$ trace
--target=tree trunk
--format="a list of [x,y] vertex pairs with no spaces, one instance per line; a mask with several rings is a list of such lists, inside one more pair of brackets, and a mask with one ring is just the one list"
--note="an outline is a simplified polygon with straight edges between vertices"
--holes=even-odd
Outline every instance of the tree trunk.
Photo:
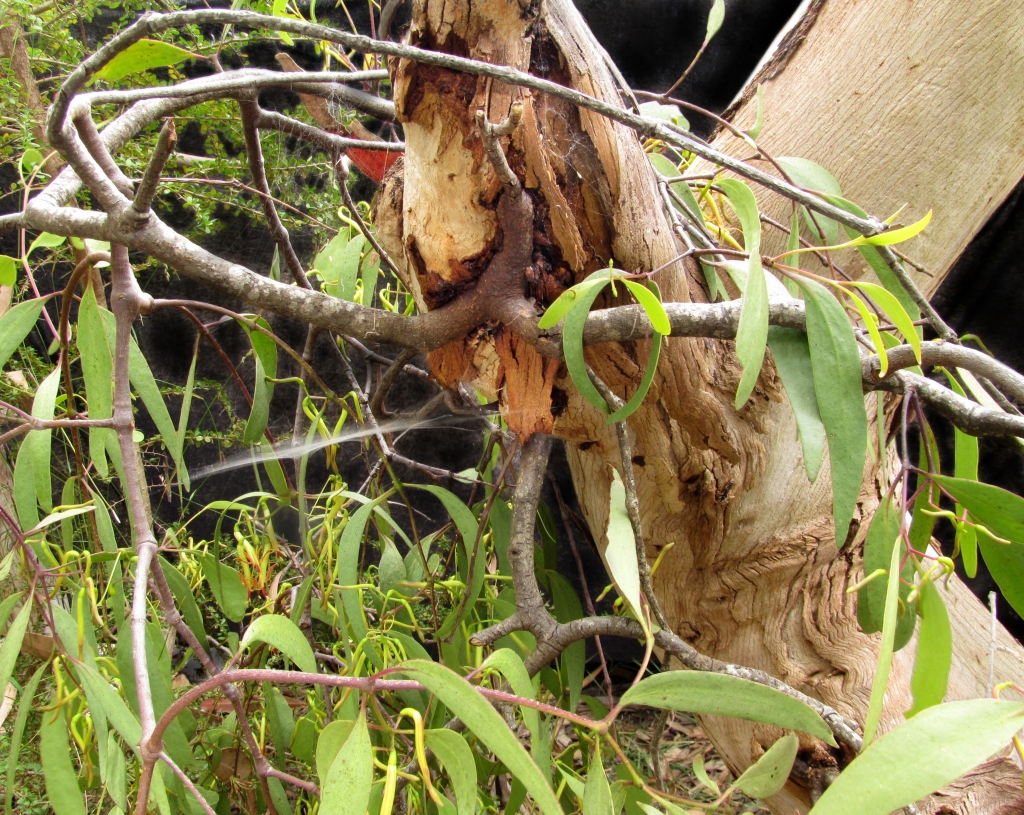
[[[674,541],[655,578],[659,596],[676,631],[709,656],[767,671],[858,721],[864,721],[879,639],[859,632],[850,586],[861,574],[860,546],[890,469],[870,461],[848,541],[834,541],[828,466],[813,486],[806,480],[794,420],[773,368],[767,363],[750,402],[738,413],[732,405],[740,371],[730,341],[668,339],[649,396],[629,421],[636,438],[634,457],[649,557]],[[885,215],[909,198],[917,208],[936,208],[935,225],[922,245],[935,282],[1022,173],[1024,150],[1011,150],[1023,137],[1012,127],[993,127],[991,116],[1020,121],[1024,19],[1006,4],[904,4],[900,12],[881,0],[835,0],[824,7],[781,75],[768,82],[765,146],[777,153],[812,158],[836,172],[848,198]],[[390,176],[378,201],[378,231],[422,307],[434,308],[457,297],[507,242],[524,238],[499,207],[503,188],[486,153],[474,117],[481,108],[491,123],[502,122],[520,100],[525,112],[522,125],[502,142],[509,164],[529,193],[534,208],[530,296],[548,304],[563,288],[613,260],[620,269],[650,271],[679,254],[663,212],[652,172],[635,133],[554,98],[408,61],[392,63],[397,110],[407,137],[403,172]],[[552,429],[565,440],[581,504],[600,547],[604,542],[611,475],[619,456],[614,431],[532,348],[498,326],[483,329],[432,354],[433,369],[447,385],[462,380],[503,401],[511,427],[522,435]],[[410,37],[413,44],[522,68],[615,103],[619,98],[599,47],[568,0],[416,0]],[[956,637],[949,699],[988,696],[988,623],[986,610],[955,579],[946,597]],[[1018,783],[1002,787],[1013,765],[998,761],[924,811],[995,813],[1011,793],[1022,806]],[[732,770],[743,770],[778,734],[737,720],[706,720],[708,733]],[[647,352],[643,347],[603,345],[587,350],[589,364],[619,395],[631,395]],[[898,725],[909,707],[913,644],[896,655],[881,729]],[[666,301],[706,300],[701,273],[676,262],[657,276]],[[1024,651],[1000,628],[995,681],[1016,678]],[[769,803],[777,813],[808,810],[809,793],[792,782]],[[985,127],[969,126],[951,115],[983,94],[999,101],[984,106]],[[835,759],[808,743],[804,758],[826,766]],[[999,83],[991,82],[997,59],[1004,73]]]

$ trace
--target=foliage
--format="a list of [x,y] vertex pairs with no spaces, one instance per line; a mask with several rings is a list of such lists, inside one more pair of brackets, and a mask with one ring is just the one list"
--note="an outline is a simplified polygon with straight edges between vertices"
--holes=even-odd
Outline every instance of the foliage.
[[[954,564],[929,547],[936,516],[953,523],[964,564],[972,571],[978,550],[1013,608],[1024,613],[1024,499],[977,481],[977,440],[959,429],[953,475],[943,475],[919,401],[909,387],[901,419],[902,459],[867,535],[858,609],[864,632],[881,632],[882,652],[862,741],[834,711],[740,666],[644,676],[655,642],[673,652],[650,583],[630,472],[612,481],[606,561],[618,598],[612,615],[647,648],[644,663],[630,687],[614,697],[607,665],[589,674],[582,638],[607,624],[557,571],[552,510],[522,486],[533,476],[508,425],[472,405],[488,422],[483,456],[475,469],[456,474],[418,466],[440,485],[399,476],[390,435],[416,423],[389,422],[351,374],[344,390],[332,389],[264,316],[214,308],[246,335],[246,360],[227,363],[248,404],[238,419],[221,383],[196,381],[196,357],[184,383],[159,383],[130,331],[136,277],[168,273],[154,260],[129,268],[127,250],[20,227],[20,255],[0,258],[0,283],[17,286],[18,302],[0,317],[0,361],[30,384],[20,405],[5,399],[6,443],[20,439],[13,465],[13,506],[0,509],[16,545],[0,560],[0,580],[20,588],[0,604],[0,689],[8,685],[20,653],[42,640],[52,651],[24,684],[9,745],[7,779],[24,770],[19,739],[36,741],[49,804],[59,814],[153,807],[162,814],[260,810],[390,815],[397,808],[428,815],[518,811],[525,801],[545,815],[722,810],[736,791],[767,799],[786,784],[801,742],[789,731],[723,792],[694,764],[714,800],[689,800],[663,791],[629,757],[616,727],[627,704],[736,717],[863,750],[814,808],[814,813],[890,812],[953,780],[1004,745],[1020,727],[1024,706],[995,699],[941,705],[953,650],[941,582]],[[863,217],[825,168],[798,158],[776,160],[794,195],[787,252],[763,258],[762,220],[751,186],[737,178],[687,176],[698,155],[663,138],[645,145],[688,246],[705,273],[711,301],[738,299],[732,335],[740,368],[734,407],[742,413],[773,362],[796,415],[808,481],[816,481],[828,447],[836,542],[847,540],[870,450],[885,456],[888,406],[877,390],[874,427],[868,418],[861,356],[873,355],[881,379],[924,364],[919,299],[892,272],[879,248],[914,238],[929,220],[839,242],[839,224],[796,197],[816,191],[815,205]],[[381,256],[365,205],[351,203],[349,186],[296,185],[299,174],[329,174],[335,157],[276,134],[261,142],[267,177],[241,181],[234,157],[248,137],[227,97],[203,101],[189,112],[210,136],[209,153],[163,184],[154,207],[187,209],[193,237],[215,230],[218,208],[277,213],[260,183],[291,203],[279,215],[286,229],[318,227],[319,249],[303,272],[339,301],[397,316],[412,314],[414,302]],[[536,327],[560,330],[566,370],[581,394],[620,429],[647,397],[676,313],[662,298],[657,269],[625,271],[611,263],[552,298]],[[212,56],[240,63],[257,35],[189,27],[126,47],[90,78],[98,86],[145,89],[174,84]],[[586,364],[584,335],[596,301],[621,287],[636,299],[652,330],[644,373],[628,400],[609,393]],[[146,512],[140,450],[167,473],[163,490],[185,496],[204,478],[237,462],[189,471],[190,450],[205,441],[245,447],[261,488],[154,521]],[[16,4],[32,58],[51,79],[80,63],[85,53],[63,24],[66,11]],[[910,720],[875,741],[891,656],[910,640],[921,617]],[[18,109],[0,151],[16,167],[24,199],[46,186],[48,172],[32,112]],[[271,400],[284,385],[298,385],[296,438],[281,446],[271,431]],[[342,440],[356,441],[376,463],[363,486],[345,484],[335,458]],[[152,127],[118,154],[118,166],[132,179],[145,175],[161,139]],[[831,256],[854,248],[869,261],[881,284],[840,279]],[[440,503],[442,523],[426,532],[416,518],[416,489]],[[981,387],[966,365],[948,370],[952,392],[965,401]],[[526,613],[549,617],[556,648],[545,657]],[[805,330],[769,324],[779,302],[800,306]],[[307,482],[308,459],[325,447],[331,474],[323,485]],[[228,413],[226,423],[196,424],[206,392]],[[906,443],[912,401],[924,446],[916,468]],[[315,42],[326,67],[353,66],[336,42]],[[798,267],[805,253],[827,258],[828,277]],[[64,285],[39,293],[45,263],[59,270]],[[296,8],[262,3],[280,21],[303,21]],[[289,541],[283,529],[289,509],[299,513],[299,536]],[[725,4],[714,3],[705,45],[720,27]],[[661,105],[647,112],[680,128],[686,121]],[[271,277],[279,279],[291,245],[282,240]],[[131,423],[133,409],[157,431],[147,439]],[[8,101],[22,93],[9,75],[0,89]],[[105,101],[96,114],[114,119],[124,106]],[[753,144],[765,123],[761,114],[743,139]],[[74,12],[87,18],[100,8],[83,0]],[[145,304],[192,313],[204,305]],[[122,4],[125,24],[146,4]],[[108,273],[113,281],[109,310],[100,279]],[[194,530],[214,517],[212,535]]]

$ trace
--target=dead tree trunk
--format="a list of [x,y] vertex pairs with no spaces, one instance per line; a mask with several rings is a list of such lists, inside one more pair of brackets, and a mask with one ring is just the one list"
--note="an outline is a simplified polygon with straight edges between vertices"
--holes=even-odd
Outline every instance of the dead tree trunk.
[[[732,404],[740,372],[730,341],[669,338],[650,395],[629,423],[636,436],[634,460],[650,557],[675,542],[655,578],[660,598],[677,633],[714,658],[763,669],[858,721],[864,719],[877,652],[877,637],[861,634],[848,586],[860,576],[860,545],[878,502],[886,469],[870,463],[848,540],[835,542],[827,466],[814,487],[806,479],[792,413],[769,363],[748,405],[737,413]],[[376,214],[380,236],[424,309],[456,299],[502,247],[528,237],[532,241],[531,296],[548,303],[565,287],[613,260],[620,269],[650,271],[678,255],[648,162],[634,132],[566,102],[489,80],[411,62],[392,63],[397,112],[407,134],[404,170],[387,180]],[[835,171],[848,197],[883,216],[909,198],[917,208],[936,208],[935,227],[923,246],[933,288],[974,232],[1024,171],[1019,129],[1024,87],[1024,19],[1008,4],[933,3],[923,7],[836,0],[814,6],[815,21],[789,49],[785,67],[767,80],[766,148],[819,161]],[[501,400],[517,433],[554,432],[567,441],[577,492],[596,540],[603,543],[610,479],[619,456],[615,434],[551,364],[503,327],[480,329],[432,354],[433,370],[448,384],[462,380]],[[617,104],[619,97],[600,48],[568,0],[417,0],[410,37],[413,44],[530,71]],[[955,579],[947,599],[955,634],[950,699],[988,695],[988,639],[985,609]],[[1022,805],[1017,768],[996,761],[924,811],[991,813]],[[533,201],[532,239],[499,205],[503,188],[477,128],[478,109],[493,123],[505,121],[519,101],[525,109],[522,124],[501,141],[509,164]],[[731,768],[741,771],[778,735],[743,721],[706,721],[708,733]],[[601,345],[586,352],[592,368],[621,395],[631,393],[647,353],[642,347]],[[882,728],[895,727],[909,708],[913,644],[896,656]],[[699,272],[678,263],[658,275],[666,301],[699,301],[708,298]],[[995,680],[1018,678],[1022,649],[1001,630]],[[775,812],[807,811],[809,792],[792,782],[770,802]],[[973,104],[988,116],[982,126],[955,120],[955,113]]]

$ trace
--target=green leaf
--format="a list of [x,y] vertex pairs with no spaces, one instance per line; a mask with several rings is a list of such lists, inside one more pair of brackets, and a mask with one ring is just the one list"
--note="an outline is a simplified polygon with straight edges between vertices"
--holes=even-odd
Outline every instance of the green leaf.
[[603,554],[606,567],[619,593],[635,617],[646,630],[647,623],[643,615],[639,571],[636,549],[635,537],[626,506],[626,495],[624,485],[617,471],[613,470],[613,479],[610,486],[609,511],[608,524],[606,529],[607,545]]
[[214,554],[204,553],[199,556],[202,570],[218,605],[227,618],[235,622],[240,622],[245,614],[248,602],[248,593],[238,571],[233,568],[221,563]]
[[[175,438],[176,452],[179,457],[183,457],[185,437],[189,422],[195,381],[195,373],[198,354],[198,345],[193,355],[184,390]],[[179,466],[179,478],[186,491],[190,490],[190,483],[187,471]]]
[[258,442],[264,434],[269,419],[271,394],[262,360],[256,355],[255,362],[253,399],[249,418],[246,423],[242,440],[244,444],[253,444]]
[[855,286],[873,298],[913,348],[918,364],[921,364],[921,340],[917,327],[898,298],[889,291],[881,286],[869,282],[851,281],[848,285]]
[[[685,206],[685,209],[673,200],[673,205],[682,212],[701,226],[705,223],[703,213],[688,184],[683,181],[670,184],[670,189],[679,196]],[[670,178],[681,177],[681,173],[676,165],[666,157],[657,153],[649,153],[648,157],[655,169],[663,176]]]
[[267,682],[263,686],[264,704],[264,709],[273,742],[276,749],[276,754],[279,758],[284,756],[285,751],[291,743],[295,728],[295,720],[289,704],[280,690],[273,683]]
[[268,614],[256,618],[246,630],[240,645],[243,650],[255,642],[263,642],[275,648],[290,659],[301,671],[314,674],[318,673],[315,656],[309,642],[298,627],[287,616]]
[[669,121],[685,130],[690,130],[690,124],[677,105],[671,104],[664,104],[654,101],[651,101],[640,104],[639,111],[642,116]]
[[596,287],[600,288],[603,281],[595,280],[587,280],[564,291],[548,308],[537,324],[539,329],[548,329],[553,327],[578,304],[579,298]]
[[68,739],[68,727],[65,721],[63,709],[43,712],[39,733],[39,750],[49,804],[55,815],[86,815],[84,800],[79,788],[77,775],[72,764]]
[[794,734],[787,734],[775,742],[754,764],[747,768],[735,782],[735,786],[750,798],[765,799],[780,791],[788,779],[799,748],[799,740]]
[[127,795],[127,764],[114,732],[108,733],[106,764],[104,771],[104,783],[108,794],[115,805],[123,812],[128,812]]
[[590,760],[584,789],[582,815],[616,815],[617,810],[613,808],[613,803],[611,791],[600,754],[600,739],[595,739],[595,747]]
[[13,286],[17,278],[17,259],[4,255],[0,255],[0,285],[9,287]]
[[341,299],[351,301],[354,295],[355,283],[358,276],[361,255],[365,240],[361,233],[349,238],[347,232],[343,230],[314,258],[314,268],[323,276],[325,292]]
[[[99,307],[91,286],[86,288],[80,302],[77,339],[86,389],[89,417],[93,419],[107,419],[112,417],[112,357]],[[107,477],[108,471],[104,437],[114,431],[105,428],[89,428],[90,457],[101,477]]]
[[56,235],[46,232],[42,232],[32,241],[26,254],[26,257],[30,256],[36,248],[54,248],[61,245],[66,241],[66,237]]
[[850,764],[826,790],[812,810],[813,815],[886,815],[916,801],[953,781],[1000,750],[1024,724],[1024,704],[992,699],[974,699],[931,707],[890,732],[871,745]]
[[[906,551],[902,540],[898,541],[900,533],[900,508],[894,504],[891,497],[887,497],[879,506],[872,520],[864,545],[864,570],[866,575],[870,575],[880,569],[888,573],[894,550],[898,543],[900,563]],[[858,590],[858,620],[864,633],[876,633],[883,630],[888,581],[877,577]],[[901,650],[912,637],[916,621],[916,605],[907,603],[913,584],[915,570],[912,562],[907,558],[901,569],[898,593],[899,601],[898,623],[895,631],[894,650]]]
[[[576,711],[582,692],[582,686],[585,675],[586,652],[584,640],[577,640],[562,651],[560,662],[563,687],[568,691],[567,709],[572,712]],[[554,614],[558,623],[565,624],[583,617],[582,607],[575,589],[560,573],[549,569],[545,572],[554,602]]]
[[725,5],[724,0],[714,0],[714,2],[708,16],[706,32],[704,43],[708,43],[720,29],[724,21],[725,11]]
[[908,719],[928,708],[941,703],[946,693],[952,658],[952,633],[948,614],[939,590],[931,579],[921,583],[918,608],[921,619],[917,652],[911,686],[915,702],[906,715]]
[[477,768],[473,753],[463,736],[453,731],[445,729],[432,729],[425,732],[426,747],[431,750],[443,765],[450,778],[457,805],[458,815],[474,815],[476,810],[477,792]]
[[0,691],[6,687],[11,675],[26,633],[32,609],[31,597],[24,604],[12,623],[0,647]]
[[406,573],[404,561],[395,544],[390,540],[384,540],[383,549],[378,567],[378,574],[381,593],[400,589],[399,582],[405,579]]
[[859,495],[867,450],[867,418],[863,394],[860,358],[852,327],[838,301],[821,285],[809,280],[802,280],[799,284],[805,296],[807,334],[816,396],[829,447],[832,482],[836,543],[841,547],[845,541]]
[[205,646],[207,642],[203,619],[188,581],[177,568],[167,562],[161,557],[159,563],[162,572],[174,598],[188,626],[200,644]]
[[901,539],[891,548],[891,556],[888,569],[881,643],[878,662],[873,680],[870,698],[864,726],[864,746],[869,745],[874,738],[880,719],[891,668],[897,624],[899,591],[901,584],[899,572],[900,557],[902,550]]
[[977,538],[984,560],[1004,597],[1019,614],[1024,613],[1024,526],[1024,499],[1003,489],[976,481],[933,475],[932,479],[951,495],[956,502],[967,509],[972,519],[998,537],[1012,541],[1010,545],[995,542],[983,532]]
[[768,332],[768,346],[795,415],[807,476],[812,483],[817,479],[824,454],[825,434],[815,393],[813,373],[807,335],[797,330],[770,325]]
[[[477,672],[482,672],[487,669],[498,670],[505,678],[515,695],[528,699],[536,699],[536,693],[522,658],[511,648],[498,648],[481,665]],[[542,728],[542,721],[539,711],[527,706],[521,706],[524,721],[531,735],[531,754],[542,771],[549,770],[550,758],[546,736]]]
[[[141,725],[122,698],[98,672],[95,668],[87,664],[81,664],[78,668],[90,705],[100,708],[126,744],[136,750],[141,740]],[[131,643],[125,643],[129,648]]]
[[16,787],[17,777],[20,761],[20,751],[24,732],[30,712],[36,709],[34,703],[37,689],[44,672],[51,668],[48,660],[38,667],[22,690],[21,699],[10,739],[5,789],[4,806],[4,815],[11,815],[13,798]]
[[736,393],[735,406],[738,411],[749,399],[761,370],[766,349],[768,328],[768,295],[764,272],[761,264],[760,247],[761,236],[759,215],[754,195],[744,183],[735,179],[725,179],[719,182],[739,218],[744,238],[744,247],[749,256],[747,263],[748,272],[736,340],[736,353],[742,367],[743,373]]
[[[22,591],[15,591],[0,602],[0,632],[2,632],[8,621],[8,619],[15,606],[22,596]],[[10,560],[11,556],[9,553],[5,560]]]
[[[979,449],[978,439],[954,427],[954,478],[978,481]],[[977,530],[971,525],[958,522],[956,530],[955,549],[960,552],[967,577],[975,577],[977,570]],[[945,372],[951,388],[958,395],[966,398],[965,391],[949,370]],[[954,511],[957,517],[961,517],[963,513],[963,506],[957,502]]]
[[466,681],[450,670],[439,664],[421,660],[409,660],[400,665],[400,672],[421,683],[443,704],[463,721],[471,732],[493,752],[515,778],[524,785],[541,811],[547,815],[561,815],[561,808],[548,782],[525,750],[517,737],[508,727],[498,712]]
[[716,798],[721,795],[721,791],[717,783],[708,776],[702,753],[696,753],[693,757],[691,766],[695,776]]
[[355,719],[337,719],[324,727],[317,740],[316,749],[316,767],[319,778],[324,782],[336,757],[350,736],[356,724]]
[[173,65],[186,59],[196,58],[191,52],[168,43],[143,38],[118,54],[96,73],[93,78],[113,82],[131,74],[155,68]]
[[331,764],[323,784],[320,811],[324,815],[365,815],[373,781],[372,748],[364,714],[359,714],[350,736]]
[[752,139],[757,139],[762,131],[764,122],[764,111],[763,88],[763,84],[758,84],[756,91],[756,102],[757,106],[755,124],[745,132]]
[[[834,176],[818,164],[807,159],[796,157],[777,157],[777,162],[796,185],[820,194],[841,196],[841,188]],[[819,214],[815,214],[814,219],[825,233],[821,238],[821,242],[832,245],[838,243],[838,223]],[[813,234],[817,235],[818,231],[811,220],[806,209],[802,209]]]
[[592,304],[604,287],[599,285],[593,287],[579,295],[575,305],[565,318],[563,329],[563,350],[567,369],[574,384],[584,398],[602,413],[608,413],[608,406],[590,379],[586,369],[583,344],[583,329]]
[[660,294],[656,286],[651,288],[632,280],[624,279],[623,282],[632,293],[644,310],[650,320],[655,331],[666,336],[671,334],[671,325],[660,298]]
[[6,365],[11,356],[35,325],[38,319],[44,304],[44,299],[39,298],[25,301],[16,305],[0,317],[0,366]]
[[817,737],[832,745],[836,744],[830,729],[812,709],[800,701],[772,688],[744,679],[724,674],[690,671],[669,671],[647,677],[624,693],[620,705],[637,704],[671,710],[679,710],[702,714],[728,716],[801,731]]
[[[28,446],[33,460],[34,485],[36,497],[45,512],[50,513],[53,508],[52,497],[51,466],[52,429],[30,430],[22,445]],[[55,368],[40,384],[34,397],[31,413],[34,418],[45,420],[53,420],[56,397],[60,381],[61,368]]]
[[662,337],[661,333],[655,333],[650,341],[651,345],[647,363],[641,382],[631,398],[621,407],[608,416],[605,420],[606,425],[614,424],[629,417],[639,408],[646,396],[657,370],[657,365],[660,355],[662,344]]

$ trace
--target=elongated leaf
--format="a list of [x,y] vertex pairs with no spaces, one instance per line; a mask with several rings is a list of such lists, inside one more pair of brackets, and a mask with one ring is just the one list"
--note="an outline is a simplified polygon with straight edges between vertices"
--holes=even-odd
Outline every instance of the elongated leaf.
[[590,761],[584,789],[583,802],[583,815],[615,815],[617,809],[613,807],[612,793],[600,755],[600,739],[596,739],[595,744],[595,749]]
[[[872,520],[864,546],[864,574],[869,575],[880,569],[888,571],[900,531],[900,515],[898,507],[893,504],[891,497],[887,497],[878,508]],[[858,620],[864,633],[882,632],[888,581],[882,578],[876,578],[858,591]],[[915,570],[909,559],[902,566],[898,596],[900,602],[894,644],[895,651],[902,649],[912,637],[916,621],[916,605],[906,603],[912,588]],[[901,560],[906,551],[903,543],[899,542]]]
[[21,698],[10,739],[7,766],[4,802],[4,815],[11,815],[20,757],[21,745],[29,713],[35,709],[34,703],[37,690],[41,679],[44,673],[49,667],[49,660],[38,667],[22,690]]
[[[21,599],[23,592],[17,591],[4,598],[0,603],[0,633],[4,630],[10,615],[18,601]],[[10,553],[5,559],[5,561],[9,560],[11,556]]]
[[476,810],[477,768],[473,753],[466,741],[461,735],[446,729],[434,729],[426,731],[425,736],[426,745],[444,766],[452,782],[452,789],[455,795],[458,815],[473,815]]
[[270,413],[270,388],[266,380],[266,372],[261,358],[257,354],[255,358],[254,385],[252,396],[253,400],[249,417],[246,423],[242,440],[244,444],[253,444],[259,441],[265,432]]
[[32,609],[32,603],[30,598],[22,607],[12,623],[0,647],[0,689],[6,688],[21,648],[28,625]]
[[439,664],[421,660],[411,660],[401,664],[401,672],[421,683],[467,725],[468,729],[489,748],[508,769],[512,775],[522,783],[533,797],[536,804],[545,815],[561,815],[561,808],[548,782],[496,710],[467,682],[450,670]]
[[359,262],[365,239],[361,233],[349,238],[347,232],[341,231],[314,259],[314,268],[323,275],[325,292],[345,300],[352,300],[359,269]]
[[918,639],[918,646],[911,686],[915,702],[906,715],[908,719],[926,709],[941,703],[946,693],[952,658],[952,635],[949,618],[942,596],[932,580],[922,582],[918,605],[921,621]]
[[566,316],[563,328],[563,350],[567,369],[574,384],[584,398],[602,413],[609,413],[607,404],[591,381],[587,372],[583,346],[583,328],[593,302],[602,291],[604,286],[595,286],[579,295],[573,308]]
[[617,471],[613,471],[613,479],[610,486],[610,497],[608,525],[606,529],[607,546],[604,552],[604,559],[610,575],[623,599],[637,619],[646,629],[646,622],[642,612],[640,581],[635,538],[626,505],[626,495],[623,483]]
[[763,129],[764,117],[763,85],[759,83],[756,90],[756,115],[754,125],[745,132],[752,139],[757,139]]
[[[841,196],[841,189],[839,183],[831,173],[815,162],[799,157],[778,157],[776,160],[793,182],[799,186],[818,193],[834,196]],[[801,208],[813,234],[817,236],[818,232],[815,221],[824,233],[821,237],[821,243],[834,244],[838,242],[838,224],[833,220],[816,213],[812,222],[807,209]]]
[[[78,343],[88,402],[89,418],[94,419],[107,419],[112,417],[112,357],[101,315],[92,288],[87,287],[81,299],[78,324]],[[105,444],[106,435],[114,432],[105,428],[89,428],[89,454],[101,476],[106,478],[108,471]]]
[[233,568],[221,563],[213,554],[205,553],[200,555],[199,559],[205,578],[210,586],[218,605],[227,618],[237,623],[241,621],[246,611],[248,600],[248,592],[238,571]]
[[921,363],[921,340],[917,327],[898,298],[889,291],[881,286],[868,282],[852,281],[850,285],[855,286],[873,298],[903,335],[914,350],[915,356],[919,364]]
[[945,786],[988,758],[1006,744],[1024,724],[1024,704],[990,699],[977,699],[933,706],[888,733],[870,746],[850,764],[826,790],[812,810],[813,815],[887,815]]
[[106,766],[104,770],[104,782],[109,796],[116,806],[123,812],[127,812],[127,763],[114,733],[110,732],[108,736],[106,762]]
[[768,346],[795,415],[807,476],[812,483],[817,480],[824,454],[825,433],[815,394],[813,374],[807,336],[799,330],[770,325],[768,333]]
[[615,411],[606,418],[605,424],[613,424],[629,417],[639,408],[646,396],[655,375],[662,345],[662,334],[655,333],[651,340],[651,346],[646,367],[640,384],[634,394],[622,407]]
[[735,782],[736,787],[749,797],[756,799],[764,799],[778,792],[786,783],[799,749],[799,740],[794,734],[787,734],[775,742],[754,764],[747,768]]
[[99,673],[92,665],[81,665],[79,670],[90,705],[101,709],[111,724],[127,745],[134,749],[138,748],[141,738],[141,725],[122,698]]
[[96,73],[93,78],[113,82],[125,76],[158,67],[170,66],[196,56],[190,52],[169,43],[148,39],[142,39],[121,52]]
[[0,319],[0,367],[4,366],[35,325],[38,319],[44,304],[43,299],[31,299],[18,304],[5,313]]
[[283,757],[292,740],[295,728],[295,718],[287,701],[277,686],[268,682],[263,687],[265,713],[277,755]]
[[[183,457],[185,437],[189,422],[194,389],[196,365],[198,356],[198,345],[193,355],[183,394],[181,408],[175,438],[176,452],[179,458]],[[188,472],[179,466],[179,478],[186,491],[190,490],[190,482]]]
[[160,558],[160,567],[173,596],[187,624],[200,644],[205,646],[207,642],[203,618],[192,592],[190,584],[177,568]]
[[[50,513],[53,508],[52,498],[51,463],[52,429],[31,430],[23,443],[29,446],[33,462],[34,485],[36,497],[45,512]],[[58,366],[39,384],[32,406],[32,417],[44,420],[52,420],[54,416],[54,409],[61,371]]]
[[837,545],[843,546],[859,495],[867,449],[867,418],[863,395],[860,359],[852,327],[839,303],[825,288],[809,279],[799,283],[805,295],[807,331],[816,396],[828,443],[833,490],[833,507]]
[[898,601],[900,584],[899,575],[900,556],[903,548],[898,540],[891,550],[891,556],[887,572],[886,592],[881,642],[878,661],[872,686],[864,727],[864,746],[869,745],[874,738],[880,719],[891,668],[898,615]]
[[644,679],[624,693],[621,699],[622,705],[635,704],[645,705],[661,709],[679,710],[703,714],[728,716],[806,732],[835,746],[835,741],[829,728],[811,708],[798,700],[772,688],[730,675],[692,671],[667,671]]
[[6,255],[0,255],[0,285],[9,287],[13,286],[17,278],[17,259]]
[[671,335],[671,326],[666,312],[660,298],[660,293],[656,286],[652,289],[632,280],[625,279],[623,282],[642,307],[650,320],[655,331],[664,335]]
[[[978,481],[979,443],[977,438],[965,433],[958,428],[954,428],[954,478]],[[956,534],[956,550],[960,552],[966,574],[973,578],[977,571],[977,529],[967,524],[958,524]],[[951,388],[959,396],[966,397],[964,390],[951,372],[945,371]],[[962,517],[963,505],[956,503],[955,510],[956,517]]]
[[272,646],[289,658],[301,671],[314,674],[318,672],[315,656],[309,642],[298,627],[287,616],[268,614],[259,617],[247,628],[240,644],[243,650],[256,642],[262,642]]
[[[568,692],[567,709],[575,712],[582,693],[582,685],[585,675],[586,652],[583,640],[577,640],[563,651],[560,658],[561,678],[562,685]],[[579,598],[574,588],[560,573],[549,569],[545,572],[554,602],[554,614],[558,623],[565,624],[582,618],[583,614]]]
[[751,191],[744,183],[734,179],[723,179],[720,184],[739,218],[744,238],[744,247],[749,256],[747,263],[748,272],[736,340],[736,353],[743,370],[734,405],[738,410],[745,404],[753,390],[762,367],[767,343],[768,325],[768,292],[760,255],[760,222],[756,201]]
[[886,345],[878,328],[878,321],[874,314],[869,310],[866,303],[857,295],[847,291],[848,298],[853,303],[870,335],[872,342],[879,357],[879,377],[886,377],[888,370],[888,356],[886,350]]
[[[536,699],[536,694],[522,658],[510,648],[500,648],[492,653],[482,664],[479,670],[482,671],[488,668],[497,670],[503,675],[516,695],[528,699]],[[546,735],[542,730],[542,719],[538,710],[522,705],[521,709],[524,721],[531,734],[531,754],[538,766],[547,775],[550,768],[550,754],[548,750]]]
[[364,715],[359,715],[352,732],[332,763],[323,784],[320,811],[324,815],[365,815],[373,780],[372,748]]
[[68,739],[68,730],[62,710],[44,712],[39,731],[39,750],[49,804],[55,815],[87,815],[83,797],[79,789],[77,775],[72,764]]

